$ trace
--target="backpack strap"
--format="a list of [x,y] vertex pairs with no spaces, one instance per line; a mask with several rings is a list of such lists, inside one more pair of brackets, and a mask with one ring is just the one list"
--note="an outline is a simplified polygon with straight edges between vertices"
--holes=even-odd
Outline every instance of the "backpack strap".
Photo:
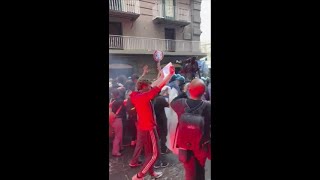
[[184,99],[184,103],[186,108],[185,107],[185,112],[188,113],[198,114],[202,114],[202,112],[205,108],[206,107],[206,103],[203,101],[202,101],[196,106],[192,108],[189,108],[188,104],[187,103],[187,99]]
[[198,106],[200,107],[196,107],[198,108],[193,110],[194,113],[202,115],[203,112],[207,105],[204,100],[203,102],[202,100],[201,105]]
[[[112,107],[111,107],[115,101],[114,99],[112,102],[112,98],[110,101],[109,108],[112,112]],[[123,106],[123,103],[117,110],[115,114],[116,115],[118,115]]]
[[122,105],[121,105],[116,112],[115,115],[119,115],[118,114],[122,108],[124,106]]
[[110,99],[109,106],[112,106],[115,101],[114,99]]
[[116,100],[110,99],[109,106],[109,111],[112,111],[112,106],[115,101]]

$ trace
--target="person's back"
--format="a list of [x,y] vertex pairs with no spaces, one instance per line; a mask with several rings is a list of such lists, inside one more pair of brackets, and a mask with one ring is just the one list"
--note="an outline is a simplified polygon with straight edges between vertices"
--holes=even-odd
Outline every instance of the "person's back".
[[127,90],[126,89],[125,99],[127,100],[127,104],[126,107],[128,115],[128,119],[133,120],[137,120],[137,113],[134,106],[131,101],[130,96],[130,94],[134,91],[135,85],[133,81],[127,81],[126,85],[125,86]]
[[138,119],[138,129],[143,130],[151,130],[156,124],[153,112],[153,108],[151,102],[151,100],[160,90],[153,89],[148,92],[140,93],[142,92],[136,92],[136,91],[131,93],[130,96],[131,101],[135,108],[137,113]]
[[[176,97],[178,98],[172,101],[171,106],[177,114],[178,116],[178,123],[182,122],[181,121],[181,116],[186,113],[188,113],[186,111],[190,109],[201,109],[201,113],[197,116],[199,116],[203,117],[203,128],[201,128],[203,132],[202,133],[202,141],[205,142],[209,140],[210,139],[210,135],[211,115],[211,106],[210,102],[201,100],[197,100],[182,98]],[[196,134],[193,134],[194,137],[196,137]],[[179,143],[177,143],[177,146],[179,146]],[[189,133],[185,133],[183,134],[187,134]]]
[[126,116],[126,113],[123,101],[120,97],[120,94],[118,89],[114,89],[111,93],[112,94],[112,98],[110,103],[112,112],[117,116],[115,118],[110,124],[113,129],[115,133],[115,138],[114,136],[113,142],[112,155],[117,157],[123,155],[119,152],[122,148],[123,128],[123,120]]
[[169,164],[167,161],[166,155],[165,155],[168,151],[166,144],[167,141],[166,138],[168,132],[167,123],[167,119],[165,111],[166,106],[167,107],[169,107],[169,104],[167,100],[164,96],[168,95],[164,92],[166,91],[162,91],[153,101],[156,118],[157,125],[157,129],[160,140],[160,150],[162,155],[161,155],[159,160],[156,163],[154,167],[155,168],[163,167],[167,167]]
[[170,106],[169,105],[169,104],[165,97],[162,95],[158,95],[154,100],[154,106],[156,118],[157,123],[158,127],[158,132],[160,136],[161,146],[161,152],[164,153],[167,151],[166,142],[166,138],[168,130],[167,125],[167,117],[165,112],[165,108]]
[[[194,137],[198,137],[197,141],[192,141],[192,138],[190,141],[200,143],[195,146],[191,146],[192,148],[188,150],[188,145],[180,144],[186,141],[186,139],[178,139],[180,138],[189,138],[192,136],[184,136],[188,133],[178,131],[177,136],[177,145],[180,149],[179,150],[179,160],[184,164],[185,170],[185,175],[187,180],[204,180],[204,168],[206,159],[209,157],[208,147],[208,143],[210,139],[211,113],[211,106],[210,102],[201,100],[202,95],[205,91],[205,85],[202,80],[198,79],[194,79],[190,84],[188,89],[190,98],[187,99],[183,94],[174,99],[170,104],[173,109],[177,114],[179,123],[178,125],[178,129],[181,129],[180,123],[182,123],[182,121],[187,119],[186,113],[190,113],[191,108],[195,111],[201,110],[197,116],[203,117],[202,119],[198,117],[190,120],[190,123],[193,119],[192,125],[196,125],[195,121],[199,121],[203,120],[203,126],[201,134],[193,134]],[[194,127],[190,128],[194,130]]]
[[130,80],[131,81],[127,81],[126,86],[127,91],[126,92],[126,107],[128,123],[128,129],[130,133],[131,137],[131,146],[133,146],[136,144],[137,132],[136,122],[137,120],[137,113],[135,108],[131,101],[130,96],[130,95],[134,90],[135,84]]
[[118,118],[125,119],[126,117],[126,108],[124,106],[124,101],[120,98],[114,98],[116,99],[111,99],[111,101],[114,101],[112,105],[112,112],[116,113],[117,111],[120,107],[121,105],[122,107],[116,117]]
[[119,110],[119,111],[116,117],[122,119],[123,121],[126,117],[126,110],[124,106],[124,100],[121,96],[121,91],[117,88],[113,88],[111,91],[111,98],[112,99],[108,100],[114,102],[112,103],[112,107],[111,108],[113,113],[116,113],[121,106],[123,107]]
[[166,127],[166,121],[167,119],[164,108],[169,106],[168,102],[164,96],[160,95],[159,95],[154,99],[153,104],[154,102],[154,107],[156,118],[157,124],[163,126],[165,125]]

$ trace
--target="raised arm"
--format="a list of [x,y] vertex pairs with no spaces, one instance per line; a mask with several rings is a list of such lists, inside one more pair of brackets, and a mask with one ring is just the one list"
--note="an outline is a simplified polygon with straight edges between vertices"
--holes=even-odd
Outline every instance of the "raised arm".
[[158,74],[157,78],[159,78],[161,75],[161,69],[160,62],[161,61],[157,62],[157,66]]
[[145,75],[149,72],[148,65],[145,65],[143,68],[143,73],[139,78],[137,81],[141,80]]

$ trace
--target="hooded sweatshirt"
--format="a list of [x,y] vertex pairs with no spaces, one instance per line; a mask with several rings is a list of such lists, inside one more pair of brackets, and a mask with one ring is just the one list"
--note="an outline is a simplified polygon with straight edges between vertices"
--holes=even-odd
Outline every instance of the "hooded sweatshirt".
[[156,121],[153,106],[151,102],[151,100],[155,98],[159,93],[161,89],[157,87],[155,87],[150,90],[146,92],[139,92],[135,91],[130,94],[130,98],[132,103],[135,107],[138,116],[137,127],[140,130],[152,130],[156,125]]

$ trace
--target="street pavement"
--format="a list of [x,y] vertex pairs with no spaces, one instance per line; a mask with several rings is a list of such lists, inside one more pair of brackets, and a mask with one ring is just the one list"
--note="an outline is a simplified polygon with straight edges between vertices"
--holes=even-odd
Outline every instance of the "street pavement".
[[[133,176],[140,170],[141,166],[134,168],[132,168],[128,165],[133,153],[134,149],[134,147],[124,145],[124,150],[121,157],[114,157],[111,155],[112,145],[111,138],[109,141],[109,179],[114,180],[131,180],[132,176]],[[184,170],[183,166],[179,161],[176,155],[172,154],[173,153],[168,153],[167,155],[166,153],[166,158],[169,163],[169,166],[164,168],[155,169],[155,171],[160,171],[164,173],[163,176],[158,180],[183,180],[184,178]],[[206,176],[205,174],[206,180],[211,180],[211,161],[207,160],[205,168]],[[128,138],[124,138],[124,144],[129,144],[129,142]],[[150,180],[151,178],[148,174],[145,178],[146,180]]]

